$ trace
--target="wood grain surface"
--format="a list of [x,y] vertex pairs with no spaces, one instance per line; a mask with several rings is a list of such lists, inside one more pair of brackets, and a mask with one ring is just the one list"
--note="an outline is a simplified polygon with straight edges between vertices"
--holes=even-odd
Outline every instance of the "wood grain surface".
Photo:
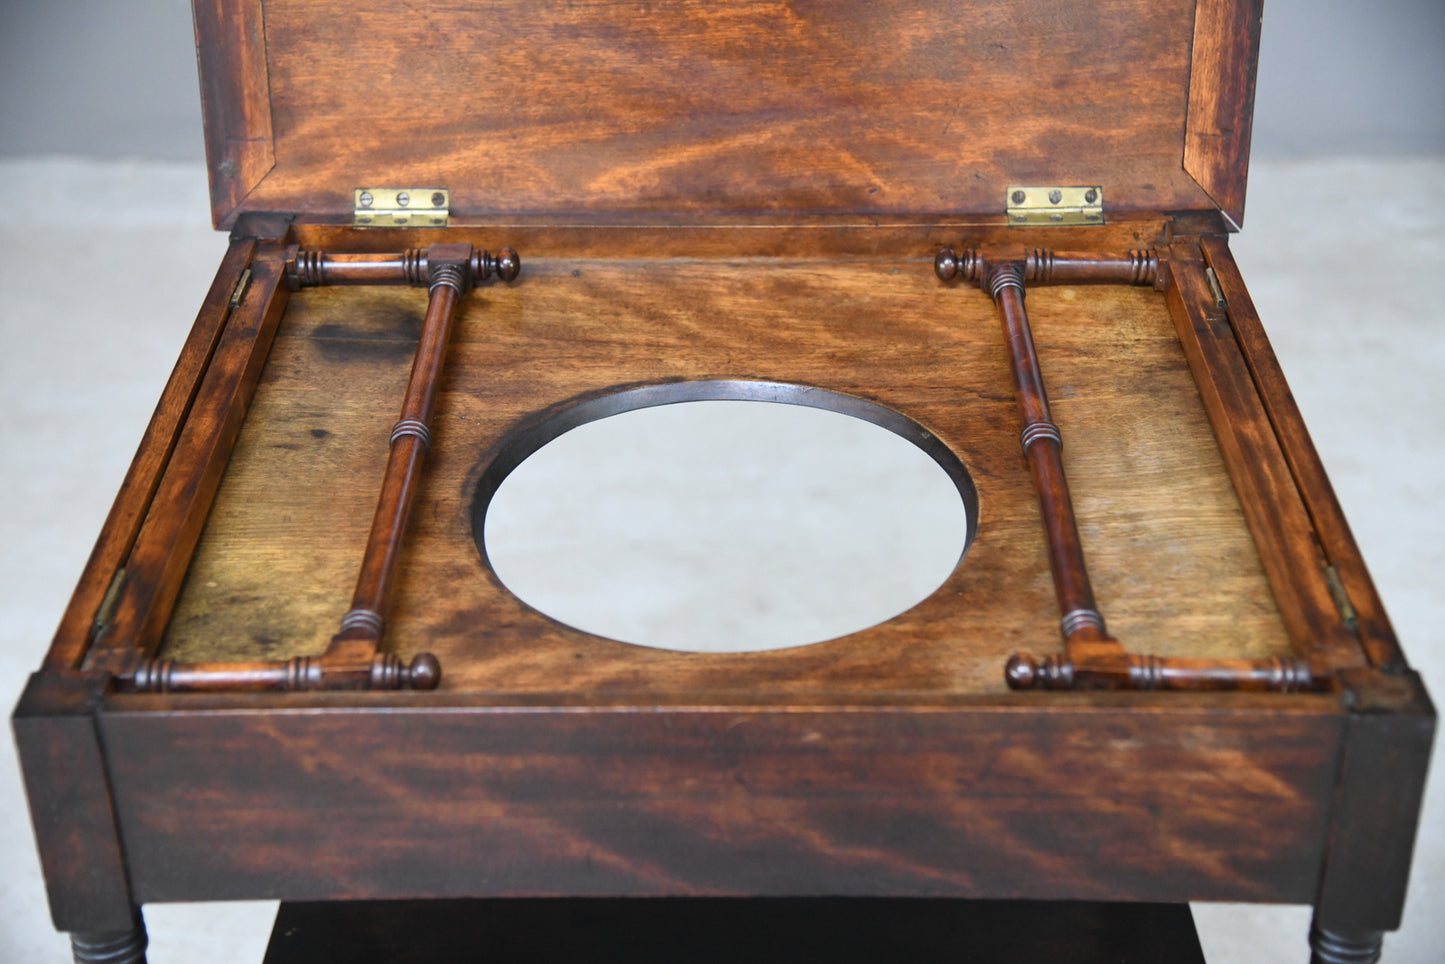
[[[1238,79],[1205,72],[1193,87],[1194,0],[1125,0],[1085,4],[983,0],[972,4],[748,0],[730,3],[593,0],[565,4],[353,2],[343,15],[301,0],[239,3],[236,20],[260,29],[225,28],[264,52],[228,53],[229,106],[207,110],[216,224],[227,225],[237,210],[287,210],[307,220],[350,217],[353,189],[366,186],[449,187],[456,218],[538,214],[641,215],[677,222],[717,213],[1003,213],[1005,189],[1012,184],[1103,185],[1108,211],[1213,209],[1215,203],[1181,165],[1190,100],[1224,96],[1212,83]],[[275,166],[255,184],[259,161],[237,164],[235,153],[259,144],[271,147]],[[269,90],[270,111],[254,110],[254,90]]]
[[[428,649],[442,658],[445,688],[509,692],[672,692],[683,690],[786,693],[991,692],[1003,689],[1002,664],[1017,648],[1047,652],[1061,644],[1040,520],[1017,436],[1016,404],[994,306],[977,288],[943,286],[925,261],[549,259],[531,260],[515,286],[483,288],[463,301],[435,421],[434,446],[398,576],[387,646],[404,655]],[[880,626],[816,646],[767,653],[710,655],[643,649],[579,633],[531,610],[498,583],[472,540],[470,514],[474,484],[508,433],[581,396],[621,386],[685,379],[764,379],[825,387],[893,407],[944,441],[968,466],[980,494],[980,524],[975,545],[951,578],[923,603]],[[1290,646],[1161,295],[1144,289],[1057,287],[1031,292],[1029,306],[1056,418],[1069,441],[1064,453],[1099,602],[1126,649],[1163,655],[1252,658],[1289,654]],[[423,292],[402,289],[321,289],[294,294],[160,654],[178,660],[267,659],[320,652],[347,604],[425,301]]]
[[479,697],[434,693],[373,695],[388,705],[358,706],[355,694],[132,696],[99,719],[132,883],[137,900],[430,898],[451,896],[750,895],[952,896],[1100,900],[1311,900],[1317,885],[1342,722],[1335,700],[1316,696],[1191,695],[1187,706],[1174,694],[1056,694],[984,698],[953,707],[496,707]]

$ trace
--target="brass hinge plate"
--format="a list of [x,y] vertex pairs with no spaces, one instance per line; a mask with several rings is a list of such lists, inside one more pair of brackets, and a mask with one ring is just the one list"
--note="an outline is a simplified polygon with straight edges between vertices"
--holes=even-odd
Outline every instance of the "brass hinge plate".
[[437,188],[357,188],[354,194],[354,225],[380,227],[444,227],[448,225],[450,197],[448,190]]
[[1010,226],[1028,226],[1099,225],[1104,223],[1102,186],[1048,187],[1010,186],[1006,194],[1006,212]]
[[126,568],[122,567],[116,571],[98,608],[91,629],[91,639],[97,638],[103,632],[111,620],[125,584],[127,574]]

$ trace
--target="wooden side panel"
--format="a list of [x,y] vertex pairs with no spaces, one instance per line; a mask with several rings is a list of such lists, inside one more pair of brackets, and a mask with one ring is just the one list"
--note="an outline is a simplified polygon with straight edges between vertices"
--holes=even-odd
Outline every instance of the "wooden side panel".
[[193,0],[193,5],[212,206],[213,223],[218,227],[230,225],[238,206],[275,165],[271,109],[271,93],[266,60],[264,12],[262,0]]
[[131,698],[102,722],[133,880],[140,899],[302,899],[536,895],[870,895],[1113,900],[1311,900],[1317,886],[1327,802],[1336,767],[1341,714],[1324,698],[1234,700],[1187,708],[1150,698],[1094,702],[1066,697],[999,708],[496,708],[390,700],[387,707],[325,709],[256,699],[248,709],[175,712],[164,698]]
[[59,931],[128,932],[136,923],[136,909],[131,899],[124,856],[120,844],[95,714],[106,680],[102,674],[59,677],[35,673],[16,708],[13,725],[54,924]]
[[1236,225],[1242,224],[1243,218],[1260,31],[1262,0],[1199,0],[1196,10],[1183,166]]

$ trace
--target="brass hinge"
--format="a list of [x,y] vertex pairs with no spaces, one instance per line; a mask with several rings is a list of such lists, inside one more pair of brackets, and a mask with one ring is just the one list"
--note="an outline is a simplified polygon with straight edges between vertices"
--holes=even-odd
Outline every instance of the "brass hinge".
[[228,303],[228,308],[234,311],[240,304],[243,299],[250,282],[252,275],[252,269],[247,266],[242,272],[232,293]]
[[354,226],[446,227],[449,219],[449,190],[436,188],[358,188],[354,195]]
[[1325,575],[1328,589],[1344,623],[1351,632],[1356,631],[1358,626],[1358,615],[1350,600],[1341,578],[1336,567],[1328,564],[1325,569]]
[[1205,267],[1205,277],[1215,303],[1215,307],[1220,310],[1227,310],[1228,305],[1216,273],[1213,267]]
[[1040,225],[1049,226],[1076,225],[1096,225],[1104,223],[1103,200],[1103,188],[1099,186],[1059,187],[1041,187],[1011,186],[1006,191],[1006,212],[1010,226]]
[[110,622],[120,598],[121,592],[124,587],[127,573],[126,568],[122,567],[116,571],[98,608],[93,621],[90,638],[95,639],[101,635]]

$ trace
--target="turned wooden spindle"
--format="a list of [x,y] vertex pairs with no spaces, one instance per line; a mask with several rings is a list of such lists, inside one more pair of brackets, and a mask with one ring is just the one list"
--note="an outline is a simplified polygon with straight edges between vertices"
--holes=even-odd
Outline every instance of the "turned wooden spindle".
[[[1021,268],[1023,282],[1029,285],[1072,284],[1121,284],[1159,287],[1165,278],[1158,255],[1153,249],[1133,250],[1123,254],[1099,254],[1060,252],[1043,249],[1030,249],[1020,257],[1010,259]],[[958,252],[950,248],[942,248],[935,257],[935,271],[940,280],[949,281],[956,279],[982,283],[990,260],[976,250],[968,249]]]
[[1254,660],[1204,660],[1128,654],[1121,659],[1093,657],[1077,663],[1067,654],[1052,654],[1039,660],[1028,654],[1016,653],[1008,661],[1005,668],[1005,679],[1012,689],[1073,689],[1083,684],[1098,688],[1191,691],[1226,690],[1262,691],[1282,693],[1309,691],[1317,688],[1317,681],[1307,661],[1291,657],[1277,657]]
[[1062,437],[1052,417],[1025,307],[1025,284],[1082,284],[1105,283],[1161,286],[1166,274],[1153,250],[1117,255],[1091,255],[1033,250],[1013,259],[993,260],[978,251],[944,248],[937,253],[933,267],[943,281],[959,279],[978,283],[995,301],[1001,318],[1022,420],[1021,442],[1039,501],[1066,651],[1039,659],[1017,652],[1005,666],[1005,680],[1012,689],[1248,690],[1286,692],[1316,689],[1320,684],[1307,661],[1290,657],[1249,660],[1207,660],[1168,658],[1126,653],[1118,641],[1109,636],[1093,595],[1062,461]]
[[454,318],[460,299],[476,284],[495,275],[508,282],[519,276],[520,258],[508,247],[495,256],[465,244],[435,244],[427,249],[380,255],[335,254],[294,250],[286,268],[292,287],[337,284],[409,284],[429,287],[428,307],[399,416],[392,430],[386,470],[351,604],[325,654],[284,660],[182,664],[163,659],[143,658],[121,681],[122,687],[144,692],[349,689],[435,689],[441,678],[440,662],[430,653],[419,654],[406,666],[397,655],[379,652],[387,604],[431,437],[430,423]]
[[1040,504],[1056,598],[1061,615],[1061,631],[1066,641],[1098,643],[1108,640],[1102,615],[1097,608],[1087,570],[1062,459],[1062,438],[1052,416],[1024,304],[1023,268],[1014,261],[990,266],[982,281],[998,307],[1010,358],[1013,380],[1022,417],[1020,439]]
[[426,453],[431,443],[430,422],[457,304],[472,284],[472,251],[469,245],[438,245],[429,250],[427,269],[430,297],[416,353],[398,418],[391,434],[389,454],[380,493],[350,609],[342,619],[337,640],[379,640],[384,630],[385,610]]
[[[435,245],[427,249],[410,249],[402,253],[382,254],[333,253],[311,250],[294,249],[287,261],[287,281],[293,289],[312,286],[399,284],[430,286],[433,263],[454,263],[441,254],[432,255],[433,249],[466,247],[470,245]],[[486,250],[472,249],[460,266],[467,277],[468,290],[495,275],[506,282],[514,281],[520,271],[520,260],[514,250],[505,247],[495,256]]]
[[[338,673],[328,670],[323,657],[300,656],[287,660],[267,661],[182,663],[161,659],[144,659],[130,678],[130,688],[140,692],[162,693],[177,692],[259,691],[267,690],[298,691],[339,688]],[[440,665],[436,657],[429,653],[417,654],[407,666],[394,653],[376,653],[364,675],[349,674],[345,677],[351,688],[433,690],[440,682]]]

